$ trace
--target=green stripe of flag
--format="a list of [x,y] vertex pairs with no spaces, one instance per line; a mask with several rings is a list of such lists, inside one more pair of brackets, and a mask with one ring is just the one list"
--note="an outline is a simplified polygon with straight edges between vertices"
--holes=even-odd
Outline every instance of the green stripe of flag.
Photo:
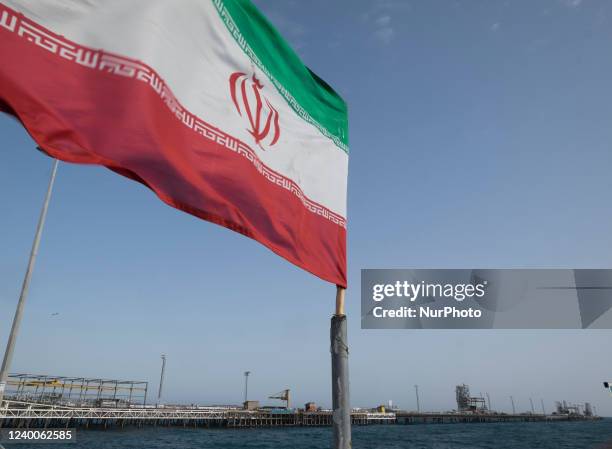
[[238,44],[252,61],[271,79],[279,92],[299,116],[315,126],[325,135],[334,141],[336,145],[348,153],[348,120],[346,103],[328,84],[307,68],[288,44],[270,23],[249,0],[213,0],[221,19]]

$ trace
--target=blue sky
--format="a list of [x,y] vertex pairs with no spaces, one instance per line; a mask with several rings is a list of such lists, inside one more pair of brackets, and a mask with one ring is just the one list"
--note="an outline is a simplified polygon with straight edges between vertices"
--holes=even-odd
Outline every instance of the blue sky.
[[[486,331],[360,330],[359,269],[368,268],[612,267],[612,176],[612,4],[603,0],[479,1],[257,1],[258,5],[301,54],[305,62],[346,98],[350,113],[349,238],[349,279],[348,302],[352,400],[354,406],[372,406],[391,400],[404,408],[415,408],[413,384],[419,384],[423,409],[454,409],[454,385],[467,382],[474,392],[490,392],[493,408],[510,410],[509,394],[514,395],[519,411],[543,397],[549,410],[554,400],[592,401],[602,413],[612,415],[612,400],[600,383],[612,379],[610,331]],[[310,400],[330,406],[329,319],[333,309],[335,288],[285,262],[255,242],[167,207],[142,186],[101,168],[61,164],[12,371],[149,380],[155,391],[162,352],[168,353],[166,401],[237,403],[242,399],[242,371],[251,369],[250,396],[260,400],[284,388],[291,388],[297,405]],[[3,153],[0,169],[0,343],[6,341],[52,161],[38,151],[17,122],[3,115],[0,119]]]

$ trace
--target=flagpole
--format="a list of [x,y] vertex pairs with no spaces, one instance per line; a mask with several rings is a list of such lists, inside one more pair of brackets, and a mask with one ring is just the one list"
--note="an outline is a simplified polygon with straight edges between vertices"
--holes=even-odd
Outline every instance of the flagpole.
[[33,244],[30,255],[26,273],[23,282],[19,299],[15,313],[3,360],[0,370],[0,410],[2,407],[2,403],[10,366],[12,359],[17,336],[22,318],[23,311],[29,288],[30,282],[36,259],[49,204],[58,166],[58,161],[56,158],[53,163],[51,174],[45,198],[39,219]]
[[333,413],[332,417],[334,449],[349,449],[352,447],[351,436],[351,417],[348,370],[348,353],[347,330],[347,322],[344,305],[346,289],[337,285],[335,314],[331,318],[330,336],[331,342],[332,380],[332,403]]

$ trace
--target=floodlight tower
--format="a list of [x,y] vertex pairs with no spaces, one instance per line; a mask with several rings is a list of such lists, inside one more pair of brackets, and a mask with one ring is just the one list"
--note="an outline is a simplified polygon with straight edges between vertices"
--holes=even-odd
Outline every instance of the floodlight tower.
[[161,368],[160,381],[158,393],[158,403],[159,403],[162,393],[163,384],[165,372],[166,359],[166,355],[165,354],[161,354],[162,366]]
[[245,379],[245,383],[244,398],[244,402],[246,403],[248,399],[248,379],[251,372],[249,371],[245,371],[244,373]]

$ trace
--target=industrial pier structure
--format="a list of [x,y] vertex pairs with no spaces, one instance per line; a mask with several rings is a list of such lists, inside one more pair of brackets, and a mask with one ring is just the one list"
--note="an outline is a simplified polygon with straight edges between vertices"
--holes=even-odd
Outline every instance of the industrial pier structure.
[[[152,425],[163,426],[238,428],[247,427],[285,427],[308,426],[332,426],[332,410],[318,410],[310,413],[302,409],[270,409],[248,410],[237,408],[209,407],[161,407],[137,408],[93,407],[87,408],[58,406],[7,401],[8,408],[0,409],[0,427],[22,428],[59,427],[105,428]],[[454,423],[517,422],[594,420],[600,418],[575,415],[509,414],[498,413],[480,414],[451,412],[437,413],[422,413],[397,410],[392,412],[354,409],[351,414],[351,422],[356,425],[397,424]]]
[[486,412],[488,409],[484,397],[472,397],[470,394],[469,386],[465,384],[461,384],[456,386],[456,392],[457,410],[461,412]]
[[[289,389],[270,397],[285,401],[285,407],[259,407],[257,401],[246,401],[244,406],[211,406],[151,405],[146,403],[147,382],[24,374],[12,374],[9,379],[7,393],[0,411],[0,427],[25,428],[106,428],[153,425],[164,426],[239,428],[264,427],[332,426],[332,411],[319,408],[313,403],[308,403],[301,409],[289,408]],[[473,400],[466,385],[459,385],[456,390],[458,411],[440,413],[389,409],[382,406],[372,409],[352,409],[351,420],[353,425],[397,424],[512,422],[595,420],[591,405],[587,403],[582,413],[579,406],[559,402],[553,415],[531,413],[509,414],[488,410],[481,397]]]
[[[130,408],[126,409],[116,408],[86,408],[64,407],[25,403],[19,403],[8,401],[8,408],[0,410],[0,427],[66,427],[103,428],[152,425],[167,426],[236,428],[243,427],[285,427],[308,426],[332,426],[332,410],[321,410],[314,412],[292,409],[271,409],[247,410],[236,408],[210,407],[170,407]],[[351,416],[353,424],[361,425],[391,423],[396,421],[395,414],[361,411],[354,411]]]

